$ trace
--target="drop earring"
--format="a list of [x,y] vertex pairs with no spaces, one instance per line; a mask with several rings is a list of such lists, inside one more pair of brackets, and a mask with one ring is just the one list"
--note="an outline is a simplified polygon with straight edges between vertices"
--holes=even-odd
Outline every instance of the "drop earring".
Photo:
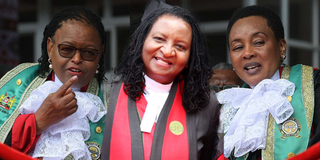
[[50,64],[49,63],[49,68],[52,69],[52,62],[50,58],[49,57],[48,61]]
[[286,55],[284,54],[281,56],[281,60],[284,60],[286,57]]
[[98,74],[99,73],[98,69],[100,66],[98,63],[97,69],[95,73]]

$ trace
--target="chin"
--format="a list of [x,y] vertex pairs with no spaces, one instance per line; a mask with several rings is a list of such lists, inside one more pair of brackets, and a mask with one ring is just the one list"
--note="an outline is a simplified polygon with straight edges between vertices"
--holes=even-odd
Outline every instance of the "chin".
[[85,86],[85,84],[81,84],[75,83],[70,87],[75,88],[80,88]]
[[253,86],[255,86],[263,80],[266,78],[260,78],[263,76],[259,75],[255,75],[253,76],[248,76],[244,78],[240,78],[247,84]]
[[259,81],[256,81],[252,82],[252,81],[248,83],[246,83],[252,86],[255,86],[260,83],[263,79]]

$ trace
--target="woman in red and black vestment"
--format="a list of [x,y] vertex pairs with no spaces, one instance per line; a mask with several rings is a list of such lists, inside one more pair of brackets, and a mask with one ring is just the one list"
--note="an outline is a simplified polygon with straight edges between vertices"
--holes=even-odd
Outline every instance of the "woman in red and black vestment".
[[208,61],[207,51],[205,42],[196,20],[189,12],[179,7],[174,7],[168,6],[156,10],[142,20],[142,22],[133,34],[129,42],[129,45],[122,60],[119,65],[115,70],[115,74],[120,78],[114,82],[109,100],[109,104],[102,149],[102,159],[135,159],[139,160],[146,159],[212,159],[216,153],[217,129],[219,122],[219,108],[215,93],[210,91],[209,85],[208,81],[211,75],[212,71]]

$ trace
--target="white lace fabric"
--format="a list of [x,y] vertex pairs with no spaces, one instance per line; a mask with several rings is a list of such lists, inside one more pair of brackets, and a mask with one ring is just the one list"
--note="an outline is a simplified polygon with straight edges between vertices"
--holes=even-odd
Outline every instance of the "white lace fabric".
[[[99,97],[90,93],[84,92],[74,92],[76,96],[78,108],[76,112],[58,123],[51,126],[46,130],[42,133],[36,145],[34,150],[31,154],[32,157],[43,157],[44,160],[50,160],[63,159],[71,153],[75,159],[91,159],[90,153],[85,143],[85,141],[89,139],[90,135],[90,128],[89,121],[96,122],[100,120],[107,112],[105,108],[103,103]],[[35,113],[49,94],[56,92],[60,85],[52,81],[48,81],[33,91],[28,99],[20,106],[19,110],[21,114],[26,114]]]
[[269,79],[265,79],[258,84],[254,89],[240,88],[234,88],[221,91],[217,95],[218,101],[225,106],[221,110],[220,120],[224,128],[225,135],[224,138],[224,151],[225,157],[230,157],[232,151],[234,150],[234,157],[240,157],[251,151],[253,152],[259,149],[264,149],[266,145],[266,140],[268,123],[269,113],[273,116],[277,124],[281,123],[288,119],[293,114],[294,110],[290,103],[286,97],[294,95],[295,85],[291,82],[285,79],[281,79],[274,81]]

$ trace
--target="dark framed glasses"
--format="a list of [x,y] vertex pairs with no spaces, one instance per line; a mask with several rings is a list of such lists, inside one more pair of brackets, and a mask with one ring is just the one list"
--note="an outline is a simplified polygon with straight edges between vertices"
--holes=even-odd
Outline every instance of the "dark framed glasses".
[[222,90],[233,88],[238,88],[241,86],[237,85],[226,85],[221,87],[217,85],[210,85],[210,89],[216,91],[214,92],[218,92]]
[[63,44],[57,44],[58,50],[59,53],[61,57],[67,58],[71,58],[75,55],[77,50],[79,50],[80,54],[82,59],[86,61],[94,61],[99,53],[100,51],[95,49],[85,48],[80,48],[80,49],[69,45]]

